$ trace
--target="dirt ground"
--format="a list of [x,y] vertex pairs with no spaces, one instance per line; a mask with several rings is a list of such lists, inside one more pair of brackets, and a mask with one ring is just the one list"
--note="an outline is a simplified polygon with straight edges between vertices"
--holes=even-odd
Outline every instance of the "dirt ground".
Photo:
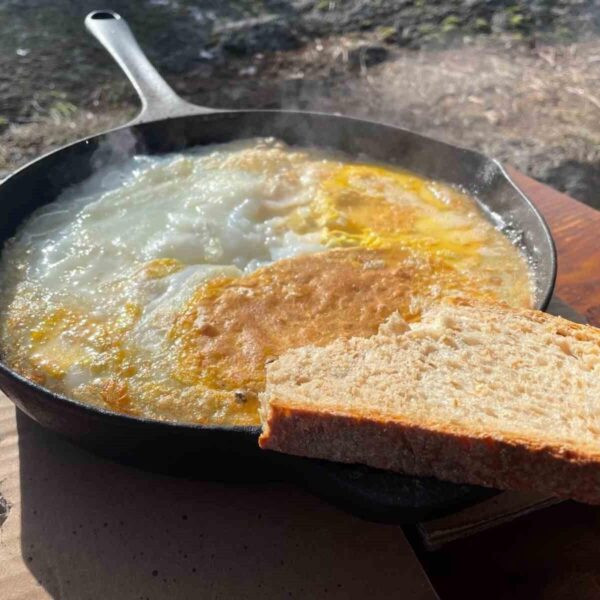
[[[226,107],[278,107],[326,110],[389,122],[488,153],[600,209],[600,2],[583,0],[514,2],[472,0],[462,1],[294,1],[178,2],[166,0],[112,1],[110,5],[127,18],[143,47],[173,87],[188,100],[204,105]],[[98,5],[94,0],[6,0],[0,7],[0,178],[43,152],[84,136],[125,122],[136,112],[136,100],[127,82],[96,42],[83,29],[83,16]]]

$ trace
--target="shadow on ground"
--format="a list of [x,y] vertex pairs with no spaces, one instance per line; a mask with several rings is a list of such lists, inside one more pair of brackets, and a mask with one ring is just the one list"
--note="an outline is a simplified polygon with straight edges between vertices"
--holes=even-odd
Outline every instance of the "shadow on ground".
[[22,551],[31,572],[51,596],[64,599],[109,598],[161,598],[322,597],[338,598],[391,597],[401,586],[408,597],[427,597],[417,562],[402,559],[408,548],[399,528],[364,522],[349,516],[288,485],[239,486],[178,479],[148,473],[106,461],[77,448],[47,432],[19,412],[18,419],[22,498]]

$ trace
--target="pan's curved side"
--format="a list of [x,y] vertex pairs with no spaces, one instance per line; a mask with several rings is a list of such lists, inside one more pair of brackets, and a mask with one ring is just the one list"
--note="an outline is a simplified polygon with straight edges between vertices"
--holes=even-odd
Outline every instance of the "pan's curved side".
[[549,227],[544,217],[526,194],[522,191],[500,162],[494,160],[503,181],[499,196],[504,198],[509,197],[519,197],[518,208],[514,208],[511,202],[504,201],[507,206],[506,211],[501,204],[499,214],[505,222],[503,233],[509,236],[512,242],[518,244],[521,248],[526,250],[525,255],[532,270],[535,287],[535,308],[545,310],[551,301],[555,286],[558,266],[556,246]]
[[259,450],[257,442],[258,427],[206,427],[148,420],[110,412],[69,400],[33,384],[0,364],[0,388],[18,408],[42,426],[68,439],[77,445],[95,453],[117,461],[150,470],[174,475],[197,476],[218,480],[251,481],[274,477],[275,472],[267,454]]

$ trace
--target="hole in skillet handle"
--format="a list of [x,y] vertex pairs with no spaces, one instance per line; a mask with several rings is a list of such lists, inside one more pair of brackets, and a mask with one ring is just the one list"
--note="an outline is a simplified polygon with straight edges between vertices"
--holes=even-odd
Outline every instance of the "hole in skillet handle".
[[93,11],[88,17],[94,20],[117,20],[121,19],[120,15],[112,11],[105,10]]

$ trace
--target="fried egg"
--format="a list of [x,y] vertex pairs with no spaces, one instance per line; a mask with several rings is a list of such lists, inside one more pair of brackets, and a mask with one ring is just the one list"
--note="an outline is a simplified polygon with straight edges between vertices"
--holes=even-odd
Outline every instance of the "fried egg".
[[390,314],[397,311],[411,321],[430,303],[452,294],[505,302],[517,306],[532,306],[533,293],[529,270],[519,250],[488,221],[472,198],[451,187],[387,165],[354,161],[337,153],[290,147],[273,139],[251,139],[161,156],[135,156],[117,168],[105,168],[34,213],[4,247],[0,267],[1,286],[0,341],[3,358],[11,368],[48,388],[75,399],[114,411],[163,420],[201,423],[258,424],[257,395],[263,388],[265,363],[290,348],[308,344],[325,344],[338,337],[371,335]]

